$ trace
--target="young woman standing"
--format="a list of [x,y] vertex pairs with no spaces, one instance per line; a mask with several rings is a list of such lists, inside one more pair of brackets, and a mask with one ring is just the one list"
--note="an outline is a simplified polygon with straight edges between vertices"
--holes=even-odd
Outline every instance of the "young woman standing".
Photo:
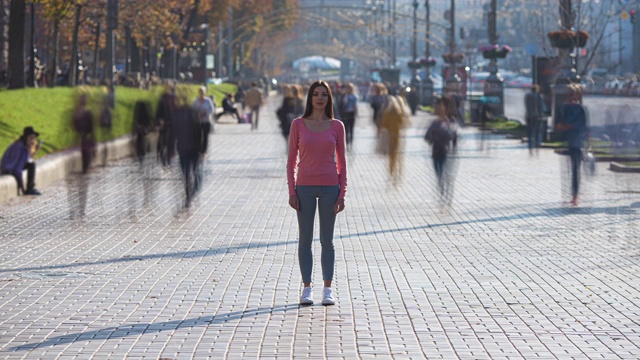
[[345,146],[345,129],[342,122],[333,118],[333,99],[329,85],[324,81],[316,81],[311,86],[308,93],[305,111],[302,117],[293,120],[290,131],[287,171],[289,194],[289,205],[297,211],[299,230],[298,258],[304,287],[299,304],[308,305],[313,304],[313,297],[311,279],[313,265],[312,246],[314,219],[317,207],[319,212],[321,250],[321,262],[324,284],[322,305],[334,305],[335,301],[331,287],[334,270],[335,252],[333,242],[333,238],[336,215],[344,209],[347,184],[347,176]]

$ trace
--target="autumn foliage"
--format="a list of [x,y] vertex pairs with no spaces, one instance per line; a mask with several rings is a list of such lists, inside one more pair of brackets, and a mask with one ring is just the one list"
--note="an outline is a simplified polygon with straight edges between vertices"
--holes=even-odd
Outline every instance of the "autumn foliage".
[[[147,59],[155,58],[156,54],[174,49],[179,51],[189,44],[196,33],[202,34],[203,23],[209,27],[210,51],[215,51],[230,40],[235,44],[242,44],[243,51],[241,64],[258,72],[272,72],[277,65],[277,52],[274,57],[273,51],[284,45],[289,36],[286,31],[293,26],[296,19],[297,0],[118,0],[118,25],[115,31],[116,58],[119,63],[124,62],[124,51],[146,52]],[[92,52],[98,42],[98,48],[103,54],[106,45],[107,11],[107,0],[36,0],[37,35],[36,43],[40,56],[46,58],[49,67],[54,68],[67,60],[71,60],[74,29],[78,29],[78,53]],[[223,29],[224,39],[222,44],[216,43],[218,29]],[[104,67],[104,58],[99,65]]]

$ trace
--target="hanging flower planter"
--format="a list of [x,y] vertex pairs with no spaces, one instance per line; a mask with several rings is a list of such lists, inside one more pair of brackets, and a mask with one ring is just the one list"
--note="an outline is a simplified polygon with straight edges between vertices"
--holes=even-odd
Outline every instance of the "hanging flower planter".
[[453,63],[457,63],[461,62],[464,58],[464,54],[462,53],[448,53],[442,55],[444,62],[449,64]]
[[511,47],[504,45],[500,46],[496,44],[491,45],[485,45],[478,47],[478,51],[482,52],[483,58],[488,59],[505,58],[508,53],[512,51]]
[[587,41],[590,37],[590,35],[586,32],[582,30],[581,30],[576,33],[576,45],[581,48],[586,46]]
[[419,69],[423,66],[420,63],[420,62],[409,61],[407,64],[408,68],[411,69]]
[[582,47],[586,46],[587,41],[590,37],[588,33],[581,30],[577,32],[577,33],[571,30],[561,30],[557,31],[553,31],[548,33],[548,37],[552,46],[557,48],[564,49],[571,49],[575,47]]
[[437,59],[434,58],[430,56],[431,57],[419,59],[419,62],[420,66],[426,68],[434,66],[437,64]]

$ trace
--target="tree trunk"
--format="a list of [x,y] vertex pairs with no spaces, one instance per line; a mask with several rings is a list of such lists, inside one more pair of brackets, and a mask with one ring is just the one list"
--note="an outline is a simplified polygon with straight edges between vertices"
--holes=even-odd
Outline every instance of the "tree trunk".
[[76,5],[76,10],[74,26],[73,30],[72,45],[72,57],[71,66],[69,74],[69,86],[75,86],[78,81],[78,36],[80,24],[80,20],[82,8],[82,5]]
[[8,62],[8,49],[7,45],[8,39],[8,21],[9,15],[8,11],[9,9],[7,0],[0,0],[0,85],[4,84],[6,80],[6,74]]
[[96,30],[95,44],[94,51],[93,68],[92,73],[93,75],[94,85],[98,84],[97,80],[99,79],[98,74],[98,66],[100,58],[99,54],[100,50],[100,40],[101,24],[99,20],[97,21]]
[[9,88],[12,89],[25,88],[24,59],[24,40],[26,13],[26,5],[24,0],[11,0],[10,7],[9,30],[9,65],[8,69],[9,77]]
[[57,73],[58,59],[59,37],[59,22],[54,20],[53,29],[53,49],[52,62],[51,66],[49,70],[51,75],[49,79],[51,88],[56,86]]

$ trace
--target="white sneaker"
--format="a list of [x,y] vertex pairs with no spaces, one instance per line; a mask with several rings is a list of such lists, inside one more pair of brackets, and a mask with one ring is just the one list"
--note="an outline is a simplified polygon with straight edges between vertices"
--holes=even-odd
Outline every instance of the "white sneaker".
[[300,298],[300,304],[303,305],[312,305],[313,303],[313,291],[311,287],[305,287]]
[[332,288],[330,287],[324,287],[323,292],[323,297],[322,304],[325,305],[335,305],[335,300],[332,293]]

